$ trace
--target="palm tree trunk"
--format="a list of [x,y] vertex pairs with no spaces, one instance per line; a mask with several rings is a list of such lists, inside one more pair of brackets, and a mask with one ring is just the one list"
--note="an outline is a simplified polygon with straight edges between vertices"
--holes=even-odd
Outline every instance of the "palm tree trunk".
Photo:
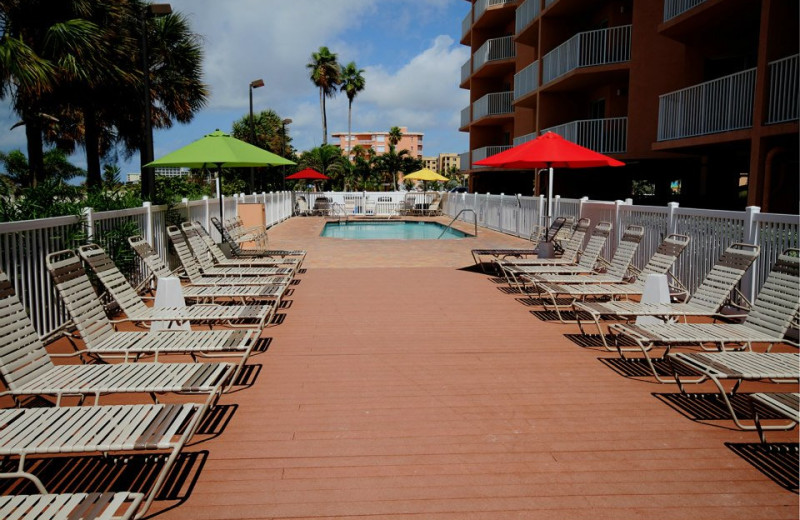
[[351,130],[351,126],[352,104],[352,100],[353,99],[349,100],[348,115],[348,129],[347,152],[347,158],[350,159],[350,155],[352,143],[351,142],[352,137]]
[[34,187],[44,181],[44,170],[43,141],[41,125],[36,117],[24,117],[28,156],[30,176],[30,184]]
[[326,108],[325,95],[323,95],[322,100],[322,106],[323,128],[323,138],[322,142],[323,146],[327,144],[327,125]]
[[88,187],[96,187],[102,184],[99,149],[99,133],[95,111],[87,104],[84,108],[84,141],[86,153],[87,165],[87,175],[86,182]]

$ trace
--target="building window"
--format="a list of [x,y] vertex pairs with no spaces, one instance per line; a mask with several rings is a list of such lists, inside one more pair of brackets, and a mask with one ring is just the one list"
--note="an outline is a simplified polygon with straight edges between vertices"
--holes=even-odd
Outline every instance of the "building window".
[[384,145],[380,145],[376,147],[376,151],[380,153],[386,152],[385,151],[385,147]]
[[377,135],[373,137],[374,140],[378,142],[384,142],[385,140],[385,136],[383,135]]

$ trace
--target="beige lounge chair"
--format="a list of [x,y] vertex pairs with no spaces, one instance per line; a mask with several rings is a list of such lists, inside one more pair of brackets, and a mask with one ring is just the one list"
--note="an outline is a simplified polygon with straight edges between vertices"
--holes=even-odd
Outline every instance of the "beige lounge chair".
[[440,194],[434,191],[433,197],[430,203],[424,211],[424,215],[429,216],[438,216],[442,215],[442,211],[440,208],[442,198]]
[[0,518],[19,520],[64,520],[68,519],[87,520],[128,520],[132,518],[144,498],[144,494],[127,492],[109,492],[107,493],[75,493],[24,495],[13,495],[0,497]]
[[0,337],[5,338],[0,349],[0,374],[6,389],[0,395],[10,395],[16,403],[24,396],[53,396],[58,406],[64,396],[79,396],[82,400],[87,396],[94,396],[94,405],[99,404],[100,395],[118,393],[148,393],[155,399],[156,394],[178,392],[205,395],[207,405],[213,404],[222,392],[223,387],[230,379],[235,366],[228,363],[162,363],[84,364],[54,365],[52,357],[74,357],[80,353],[53,355],[48,354],[5,273],[0,271]]
[[[47,268],[84,344],[86,353],[109,358],[121,358],[127,361],[133,361],[144,355],[153,355],[156,360],[165,355],[176,354],[187,354],[193,357],[241,357],[232,379],[238,375],[256,343],[260,330],[227,330],[187,331],[170,329],[146,332],[132,331],[116,331],[106,315],[102,305],[78,257],[74,252],[66,250],[49,254],[46,258]],[[75,339],[70,333],[68,337],[77,350]]]
[[33,483],[41,493],[47,494],[47,490],[41,480],[26,468],[26,462],[32,458],[101,453],[121,453],[166,454],[166,459],[157,475],[153,486],[147,494],[137,518],[144,514],[163,485],[180,452],[196,431],[205,411],[203,404],[178,404],[113,405],[84,407],[26,408],[0,409],[0,456],[17,461],[16,471],[0,472],[0,478],[25,479]]
[[[791,428],[800,423],[800,393],[754,393],[749,395],[751,401],[759,404],[778,414],[792,422],[794,426],[786,425]],[[753,406],[754,422],[762,443],[766,443],[765,428],[755,405]]]
[[218,267],[289,267],[296,271],[302,262],[302,258],[284,256],[280,257],[250,258],[228,258],[209,236],[207,240],[203,237],[208,235],[198,222],[185,222],[180,225],[183,232],[195,257],[203,269]]
[[494,262],[498,260],[503,261],[509,258],[520,258],[532,256],[537,256],[539,252],[538,246],[541,240],[552,241],[557,234],[563,227],[568,226],[571,228],[571,217],[558,217],[553,222],[545,235],[545,231],[542,226],[534,225],[531,233],[529,237],[531,244],[530,248],[494,248],[472,249],[471,251],[475,264],[480,266],[483,271],[486,272],[483,257],[489,257],[489,262]]
[[[565,320],[561,313],[563,308],[573,308],[575,302],[590,299],[612,299],[625,298],[643,294],[646,279],[649,274],[665,274],[670,276],[670,271],[680,255],[685,249],[689,242],[689,237],[684,235],[672,234],[665,239],[645,266],[636,276],[635,280],[629,283],[584,283],[561,284],[541,282],[537,284],[536,288],[540,295],[540,301],[546,310],[555,310],[560,321],[566,323],[574,320]],[[671,292],[677,296],[686,294],[685,290],[675,278],[672,283],[679,286],[671,288]],[[567,305],[558,303],[558,296],[565,296],[571,300]]]
[[[232,256],[245,258],[250,257],[274,257],[297,256],[304,260],[306,254],[306,250],[279,250],[267,248],[252,249],[248,248],[244,249],[240,247],[239,242],[233,238],[227,227],[224,226],[217,217],[211,217],[210,220],[222,237],[224,241],[228,243],[230,247]],[[206,237],[211,238],[206,231]],[[205,230],[201,225],[200,229]]]
[[[245,278],[216,276],[204,276],[197,267],[195,263],[191,263],[192,269],[184,269],[185,277],[189,279],[190,283],[182,286],[182,291],[185,299],[201,302],[212,303],[218,300],[234,300],[242,303],[253,302],[267,302],[280,299],[291,281],[291,276],[276,276],[254,279],[250,277]],[[176,276],[168,268],[157,253],[142,236],[134,236],[128,238],[129,244],[147,266],[155,280],[161,277]]]
[[[752,350],[752,343],[769,343],[768,352],[774,343],[794,343],[784,337],[800,309],[800,257],[790,255],[798,253],[795,249],[780,255],[749,311],[743,323],[667,323],[634,325],[630,324],[614,324],[609,327],[609,332],[632,340],[642,353],[653,374],[659,382],[672,382],[662,378],[658,373],[648,352],[656,348],[664,349],[664,356],[669,355],[672,348],[679,346],[704,346],[710,344],[716,345],[719,350],[732,348]],[[677,361],[691,360],[692,354],[677,354],[670,359]],[[617,350],[624,358],[624,351],[618,346]]]
[[758,256],[759,246],[739,243],[735,243],[728,247],[691,297],[683,303],[644,303],[632,301],[586,302],[577,301],[573,303],[577,322],[582,334],[586,335],[581,319],[581,315],[589,315],[594,322],[605,347],[609,350],[614,350],[607,343],[600,321],[605,318],[620,320],[632,320],[641,316],[652,316],[663,319],[683,318],[684,322],[688,316],[714,316],[729,299],[731,293]]
[[125,318],[117,321],[149,322],[158,321],[202,323],[210,324],[219,323],[234,327],[241,327],[262,329],[274,313],[275,307],[271,305],[218,305],[210,304],[178,307],[156,308],[145,305],[142,299],[115,265],[113,261],[98,244],[92,244],[79,247],[78,252],[81,258],[89,265],[109,294],[125,314]]
[[[550,258],[529,258],[519,259],[513,263],[517,266],[538,266],[561,265],[577,264],[582,247],[591,222],[589,218],[583,218],[578,221],[575,228],[566,244],[560,257]],[[498,271],[502,272],[503,266],[508,262],[496,261]]]

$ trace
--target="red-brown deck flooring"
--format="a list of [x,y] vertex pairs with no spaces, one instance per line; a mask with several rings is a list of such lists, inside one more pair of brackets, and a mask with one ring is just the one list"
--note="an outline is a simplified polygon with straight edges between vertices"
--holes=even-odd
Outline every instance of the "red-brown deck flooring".
[[[237,406],[221,434],[185,450],[209,452],[192,490],[183,503],[156,502],[150,513],[157,519],[409,518],[428,519],[798,519],[798,498],[739,456],[730,445],[757,445],[757,433],[732,430],[730,421],[695,422],[653,394],[676,393],[676,387],[622,376],[598,359],[617,355],[577,345],[563,335],[578,332],[575,326],[542,321],[487,275],[472,270],[471,247],[524,245],[523,241],[481,229],[478,239],[443,241],[350,241],[318,238],[321,218],[294,218],[270,230],[272,247],[308,249],[308,256],[281,323],[263,331],[272,340],[268,351],[251,358],[250,364],[258,370],[253,386],[225,395],[220,403]],[[768,434],[773,442],[797,442],[797,431]]]

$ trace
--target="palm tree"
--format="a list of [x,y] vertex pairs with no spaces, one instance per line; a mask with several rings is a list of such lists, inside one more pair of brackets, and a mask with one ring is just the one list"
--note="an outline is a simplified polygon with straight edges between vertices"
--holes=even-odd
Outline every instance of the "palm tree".
[[405,159],[410,157],[410,152],[405,149],[398,151],[396,150],[395,145],[390,143],[389,151],[379,156],[377,160],[378,161],[380,170],[389,176],[391,180],[390,185],[394,183],[393,190],[399,182],[397,175],[400,172],[404,171],[404,163]]
[[350,157],[352,135],[351,130],[351,123],[352,107],[353,101],[357,94],[364,90],[366,82],[363,76],[364,70],[357,67],[355,62],[351,61],[342,69],[341,78],[341,85],[340,90],[346,93],[349,102],[348,109],[348,131],[347,152],[346,156]]
[[396,126],[390,127],[389,136],[389,141],[391,145],[396,146],[402,138],[403,134],[400,128]]
[[337,59],[337,54],[333,53],[325,46],[321,46],[317,52],[312,53],[311,60],[306,66],[310,71],[310,79],[319,89],[321,112],[322,116],[323,134],[322,144],[327,146],[327,122],[325,101],[328,97],[333,98],[336,93],[336,88],[341,82],[341,71]]
[[301,155],[299,162],[302,167],[307,167],[312,168],[332,178],[333,182],[337,180],[345,170],[342,163],[347,160],[342,155],[341,149],[337,146],[325,144],[307,151]]

